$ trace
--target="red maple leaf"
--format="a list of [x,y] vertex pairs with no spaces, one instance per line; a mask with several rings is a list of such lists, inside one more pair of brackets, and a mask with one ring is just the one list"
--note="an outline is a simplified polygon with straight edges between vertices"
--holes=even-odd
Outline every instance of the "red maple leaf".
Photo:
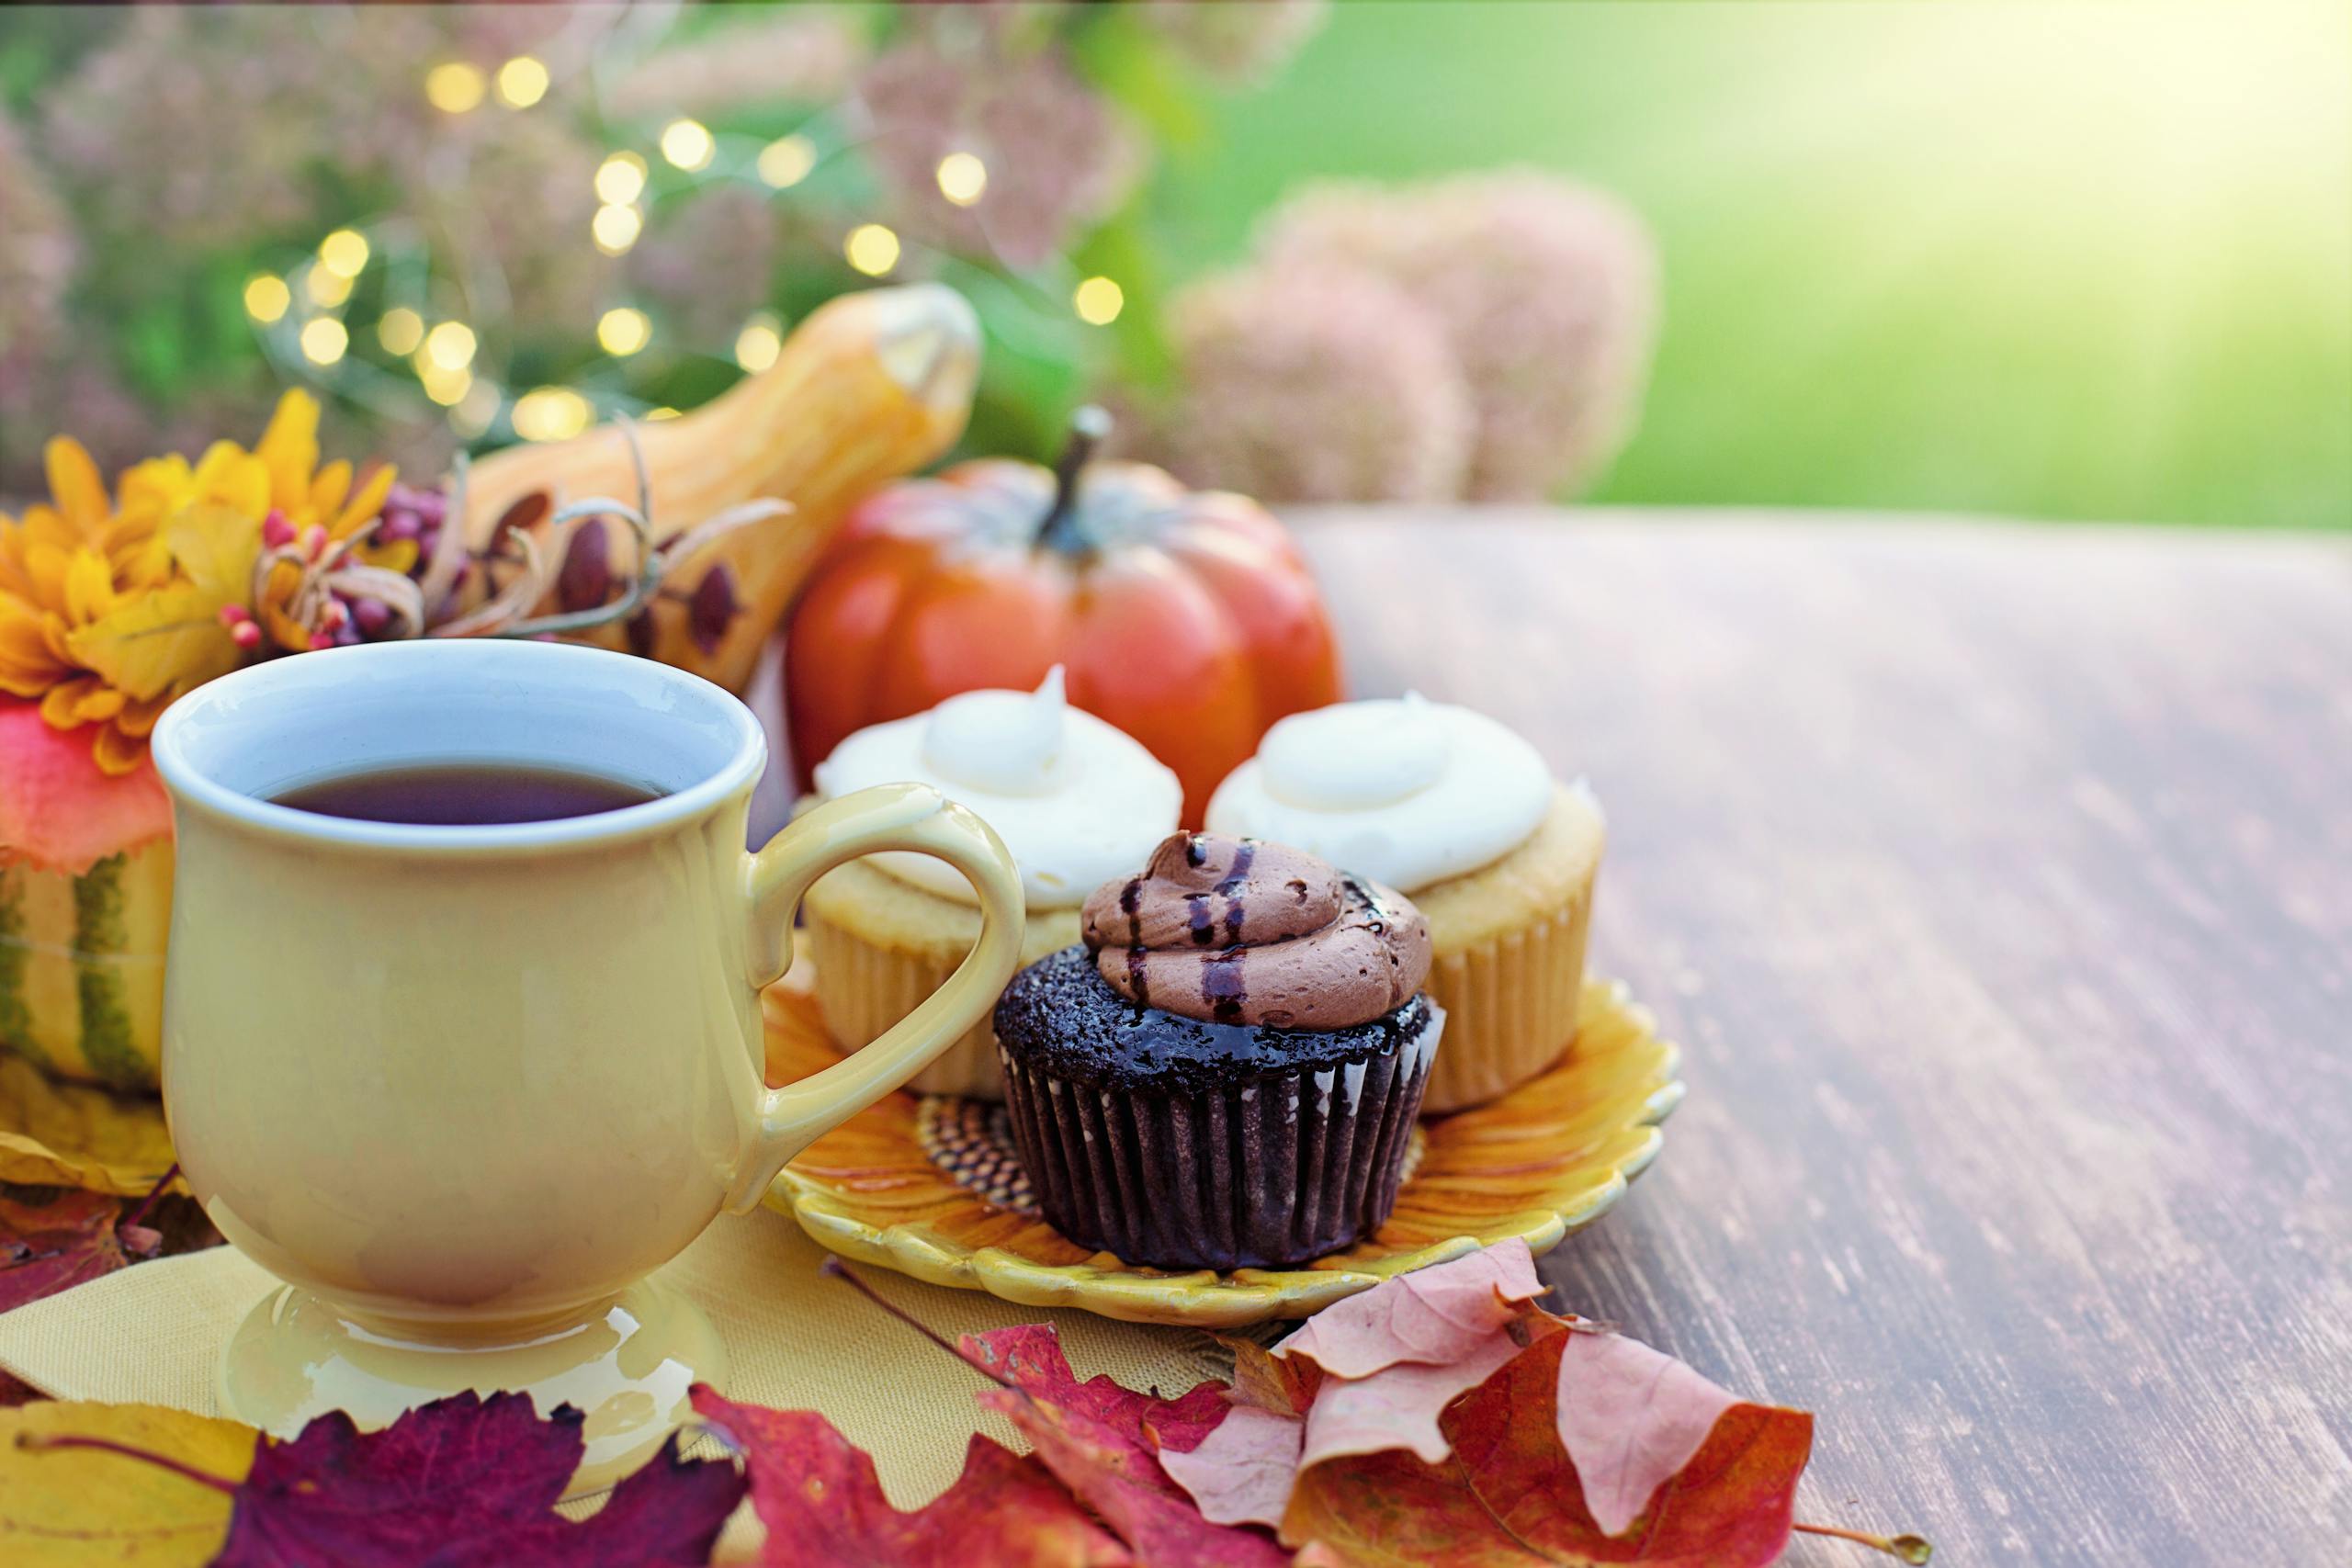
[[1079,1382],[1051,1325],[1020,1325],[949,1342],[880,1295],[837,1258],[828,1258],[821,1270],[852,1284],[877,1306],[998,1383],[978,1393],[979,1403],[1004,1415],[1031,1444],[1048,1471],[1106,1522],[1141,1562],[1159,1568],[1271,1568],[1290,1561],[1266,1530],[1221,1525],[1206,1519],[1160,1467],[1156,1455],[1163,1438],[1196,1445],[1222,1422],[1227,1405],[1226,1384],[1207,1381],[1175,1400],[1125,1389],[1105,1375]]
[[970,1437],[963,1472],[949,1488],[921,1508],[902,1513],[888,1503],[870,1456],[853,1447],[825,1417],[811,1411],[777,1411],[730,1402],[703,1384],[691,1394],[696,1411],[745,1455],[753,1506],[768,1533],[761,1562],[775,1568],[816,1563],[856,1563],[865,1568],[967,1568],[978,1563],[1010,1568],[1125,1568],[1136,1559],[1087,1513],[1038,1459],[1015,1454],[982,1434]]
[[1214,1380],[1202,1382],[1176,1400],[1127,1389],[1105,1374],[1079,1382],[1059,1343],[1057,1331],[1051,1324],[1012,1326],[960,1338],[957,1353],[987,1373],[1103,1424],[1125,1440],[1149,1452],[1163,1445],[1180,1449],[1193,1448],[1222,1421],[1228,1406],[1227,1385]]

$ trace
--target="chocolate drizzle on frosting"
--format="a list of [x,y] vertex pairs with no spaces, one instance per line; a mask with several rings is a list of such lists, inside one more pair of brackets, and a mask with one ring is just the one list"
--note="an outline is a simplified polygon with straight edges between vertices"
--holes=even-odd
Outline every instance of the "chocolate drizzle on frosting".
[[1430,938],[1420,913],[1399,895],[1374,882],[1341,874],[1319,859],[1285,846],[1204,834],[1177,833],[1159,844],[1142,875],[1099,888],[1084,904],[1084,937],[1103,979],[1126,999],[1207,1022],[1330,1030],[1364,1023],[1396,1008],[1420,987],[1430,964]]

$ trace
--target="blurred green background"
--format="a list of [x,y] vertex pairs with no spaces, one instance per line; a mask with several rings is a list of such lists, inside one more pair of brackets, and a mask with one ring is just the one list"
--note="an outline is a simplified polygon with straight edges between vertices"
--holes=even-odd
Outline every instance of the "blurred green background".
[[[337,440],[435,473],[455,444],[511,440],[512,396],[536,383],[580,389],[597,412],[693,406],[741,375],[740,329],[769,333],[865,277],[843,264],[843,235],[879,219],[908,239],[891,276],[941,276],[980,303],[990,364],[967,448],[1047,453],[1072,402],[1108,385],[1180,390],[1185,301],[1201,279],[1249,265],[1269,212],[1324,178],[1395,182],[1530,164],[1614,193],[1650,228],[1663,268],[1662,325],[1639,426],[1582,497],[1610,503],[1843,507],[2306,528],[2352,528],[2352,11],[2341,0],[2128,5],[2121,0],[1918,0],[1915,3],[1351,3],[1184,8],[1146,6],[205,8],[173,15],[23,6],[0,11],[0,492],[38,482],[38,442],[62,423],[109,457],[254,429],[279,385],[305,379],[328,394]],[[376,321],[395,298],[481,328],[481,410],[437,407]],[[322,234],[368,224],[378,248],[355,296],[254,322],[238,300],[256,272],[298,282]],[[552,69],[544,102],[428,111],[421,84],[437,61],[488,73],[531,51]],[[589,241],[590,175],[616,152],[650,160],[642,243],[601,258]],[[943,207],[931,160],[993,125],[991,193],[970,213]],[[1030,254],[974,243],[969,220],[1019,202],[1024,175],[1042,217]],[[719,140],[707,169],[671,168],[655,146],[672,115],[699,115]],[[806,134],[822,155],[805,182],[774,189],[752,171],[760,148]],[[1123,284],[1126,309],[1107,330],[1077,321],[1072,285],[1097,273]],[[615,305],[650,310],[650,350],[607,355],[594,328]],[[317,310],[349,321],[348,356],[306,365],[295,332]]]
[[1169,174],[1194,223],[1170,248],[1180,270],[1237,253],[1254,215],[1304,175],[1403,176],[1525,160],[1572,173],[1623,194],[1656,229],[1667,277],[1659,354],[1640,429],[1591,499],[1607,502],[1949,509],[2044,517],[2352,527],[2352,9],[2339,5],[1967,4],[1342,4],[1272,89],[1223,105],[1202,144],[1171,152]]

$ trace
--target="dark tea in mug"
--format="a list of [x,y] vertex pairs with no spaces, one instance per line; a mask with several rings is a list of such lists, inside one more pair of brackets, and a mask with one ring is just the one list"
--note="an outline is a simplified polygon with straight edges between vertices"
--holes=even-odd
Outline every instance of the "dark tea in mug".
[[664,792],[598,773],[565,769],[500,763],[457,762],[371,770],[306,783],[271,797],[275,804],[331,817],[389,823],[439,826],[506,825],[586,817],[652,801]]

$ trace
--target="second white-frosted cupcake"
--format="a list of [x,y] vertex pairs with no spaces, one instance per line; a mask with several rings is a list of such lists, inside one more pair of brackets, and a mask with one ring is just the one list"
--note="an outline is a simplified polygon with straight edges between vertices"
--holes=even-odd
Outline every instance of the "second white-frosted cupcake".
[[1227,777],[1212,797],[1205,819],[1210,831],[1287,842],[1402,891],[1426,916],[1435,956],[1426,987],[1450,1020],[1422,1103],[1428,1113],[1460,1110],[1494,1099],[1547,1068],[1572,1046],[1579,1002],[1593,890],[1605,840],[1604,818],[1586,786],[1557,783],[1534,748],[1502,724],[1469,709],[1408,697],[1345,703],[1283,718],[1267,732],[1255,756]]
[[[925,714],[867,728],[846,738],[813,773],[819,800],[897,780],[926,783],[980,815],[1001,836],[1022,874],[1028,910],[1022,955],[1024,964],[1080,941],[1080,905],[1096,886],[1137,865],[1178,824],[1183,793],[1178,777],[1125,732],[1067,704],[1058,666],[1035,693],[985,689],[951,697]],[[978,941],[980,916],[967,882],[944,863],[911,853],[888,853],[842,865],[815,883],[803,902],[803,940],[813,962],[816,992],[831,1035],[845,1050],[866,1045],[935,990]],[[992,1028],[984,1020],[911,1081],[918,1090],[1001,1099],[1004,1086]]]

